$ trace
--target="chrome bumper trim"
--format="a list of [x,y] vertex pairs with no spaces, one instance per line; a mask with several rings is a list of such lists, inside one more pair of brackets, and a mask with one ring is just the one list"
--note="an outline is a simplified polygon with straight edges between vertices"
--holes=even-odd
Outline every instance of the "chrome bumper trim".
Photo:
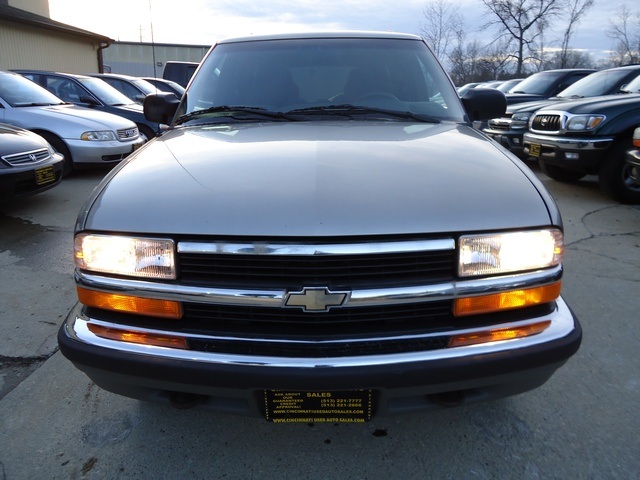
[[586,150],[594,150],[603,148],[601,144],[607,143],[611,143],[614,141],[614,137],[584,138],[573,138],[557,137],[546,135],[541,135],[530,133],[525,133],[524,138],[524,142],[537,143],[547,146],[555,147],[563,149]]
[[[553,268],[527,273],[480,279],[471,279],[428,285],[377,289],[353,290],[344,308],[438,301],[505,291],[546,285],[560,280],[562,276],[562,266],[557,266]],[[197,303],[257,307],[266,307],[281,308],[284,304],[287,294],[287,290],[258,290],[187,286],[178,284],[167,284],[137,280],[113,278],[89,274],[76,270],[75,279],[78,286],[97,291],[117,293],[148,298]]]
[[[335,368],[406,364],[416,362],[457,358],[503,352],[546,343],[566,337],[576,328],[573,316],[563,299],[558,297],[555,310],[547,315],[525,321],[494,325],[490,328],[506,328],[533,323],[542,320],[551,320],[550,326],[542,333],[528,337],[469,346],[414,352],[381,355],[319,358],[258,356],[183,350],[115,341],[99,337],[92,333],[87,326],[91,323],[121,329],[121,325],[98,320],[85,315],[80,304],[71,311],[64,325],[65,332],[68,337],[85,344],[133,354],[143,354],[147,356],[158,357],[182,361],[202,362],[212,364],[246,366],[258,366],[282,368]],[[485,331],[487,327],[411,336],[400,336],[396,338],[380,338],[379,341],[402,340],[437,337]],[[247,341],[247,339],[194,335],[181,335],[183,338],[230,342],[235,341]],[[293,344],[322,344],[341,343],[339,341],[313,342],[278,340],[282,343]],[[138,332],[158,333],[166,335],[166,331],[136,328]],[[377,340],[375,337],[357,340],[350,339],[348,343]],[[251,339],[252,342],[268,342],[261,339]]]
[[455,250],[455,240],[450,238],[429,240],[397,242],[369,242],[338,244],[281,244],[259,243],[192,242],[179,241],[177,249],[179,253],[218,254],[223,254],[305,256],[378,254]]

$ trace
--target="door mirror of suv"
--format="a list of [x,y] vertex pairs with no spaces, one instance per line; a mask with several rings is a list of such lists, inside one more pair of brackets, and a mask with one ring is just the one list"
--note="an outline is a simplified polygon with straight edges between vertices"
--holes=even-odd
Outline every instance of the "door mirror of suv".
[[145,118],[150,121],[162,124],[170,124],[176,111],[180,101],[173,93],[164,92],[160,92],[156,94],[150,94],[145,97],[143,104]]
[[503,92],[495,89],[485,88],[475,88],[467,91],[461,98],[464,107],[469,117],[470,121],[479,121],[502,117],[506,110],[507,104],[506,98]]

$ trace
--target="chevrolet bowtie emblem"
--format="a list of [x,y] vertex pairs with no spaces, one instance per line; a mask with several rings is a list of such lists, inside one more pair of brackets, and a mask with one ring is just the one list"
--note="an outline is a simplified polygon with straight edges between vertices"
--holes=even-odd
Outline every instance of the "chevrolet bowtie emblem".
[[305,287],[299,292],[288,292],[285,297],[284,305],[288,307],[296,307],[301,308],[306,312],[325,312],[334,307],[342,306],[348,299],[350,295],[349,291],[331,292],[327,287]]

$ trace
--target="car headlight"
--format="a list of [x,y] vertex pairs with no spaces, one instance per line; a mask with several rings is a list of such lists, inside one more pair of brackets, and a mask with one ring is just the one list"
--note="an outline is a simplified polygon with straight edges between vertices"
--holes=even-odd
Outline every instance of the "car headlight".
[[521,113],[517,113],[513,114],[512,119],[515,122],[527,124],[533,112],[519,112]]
[[176,279],[174,240],[167,239],[156,239],[82,233],[75,236],[74,244],[75,262],[77,268],[94,272],[99,272],[118,275],[163,279]]
[[118,139],[113,131],[89,131],[85,132],[81,135],[81,140],[88,141],[113,141]]
[[561,264],[564,247],[563,242],[563,233],[557,229],[544,229],[540,230],[463,236],[459,240],[459,275],[463,277],[487,275],[497,275],[551,267]]
[[574,116],[568,119],[566,126],[566,130],[571,131],[586,131],[595,129],[598,126],[605,120],[605,115],[577,115],[579,116]]

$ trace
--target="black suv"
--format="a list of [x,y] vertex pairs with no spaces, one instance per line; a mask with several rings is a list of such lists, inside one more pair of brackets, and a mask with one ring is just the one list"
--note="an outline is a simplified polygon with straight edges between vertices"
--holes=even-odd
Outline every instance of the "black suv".
[[597,71],[593,69],[558,69],[539,72],[532,75],[516,85],[513,89],[509,91],[506,95],[508,105],[539,100],[544,100],[556,95],[577,81]]
[[538,110],[545,107],[556,105],[560,102],[590,97],[614,94],[624,92],[623,88],[640,74],[640,65],[634,65],[608,69],[594,73],[581,79],[561,92],[557,95],[546,100],[541,100],[519,103],[508,106],[506,113],[503,117],[489,120],[488,127],[483,130],[486,134],[519,156],[524,157],[523,150],[523,135],[527,131],[530,118]]
[[636,77],[632,82],[623,89],[628,95],[611,95],[579,100],[541,109],[535,115],[531,120],[529,126],[530,132],[524,134],[524,153],[538,159],[541,169],[550,177],[560,181],[576,181],[588,174],[596,174],[599,178],[599,183],[603,191],[613,198],[623,203],[640,203],[640,185],[634,182],[630,174],[630,168],[625,162],[625,154],[632,146],[632,136],[635,128],[640,122],[640,77]]

